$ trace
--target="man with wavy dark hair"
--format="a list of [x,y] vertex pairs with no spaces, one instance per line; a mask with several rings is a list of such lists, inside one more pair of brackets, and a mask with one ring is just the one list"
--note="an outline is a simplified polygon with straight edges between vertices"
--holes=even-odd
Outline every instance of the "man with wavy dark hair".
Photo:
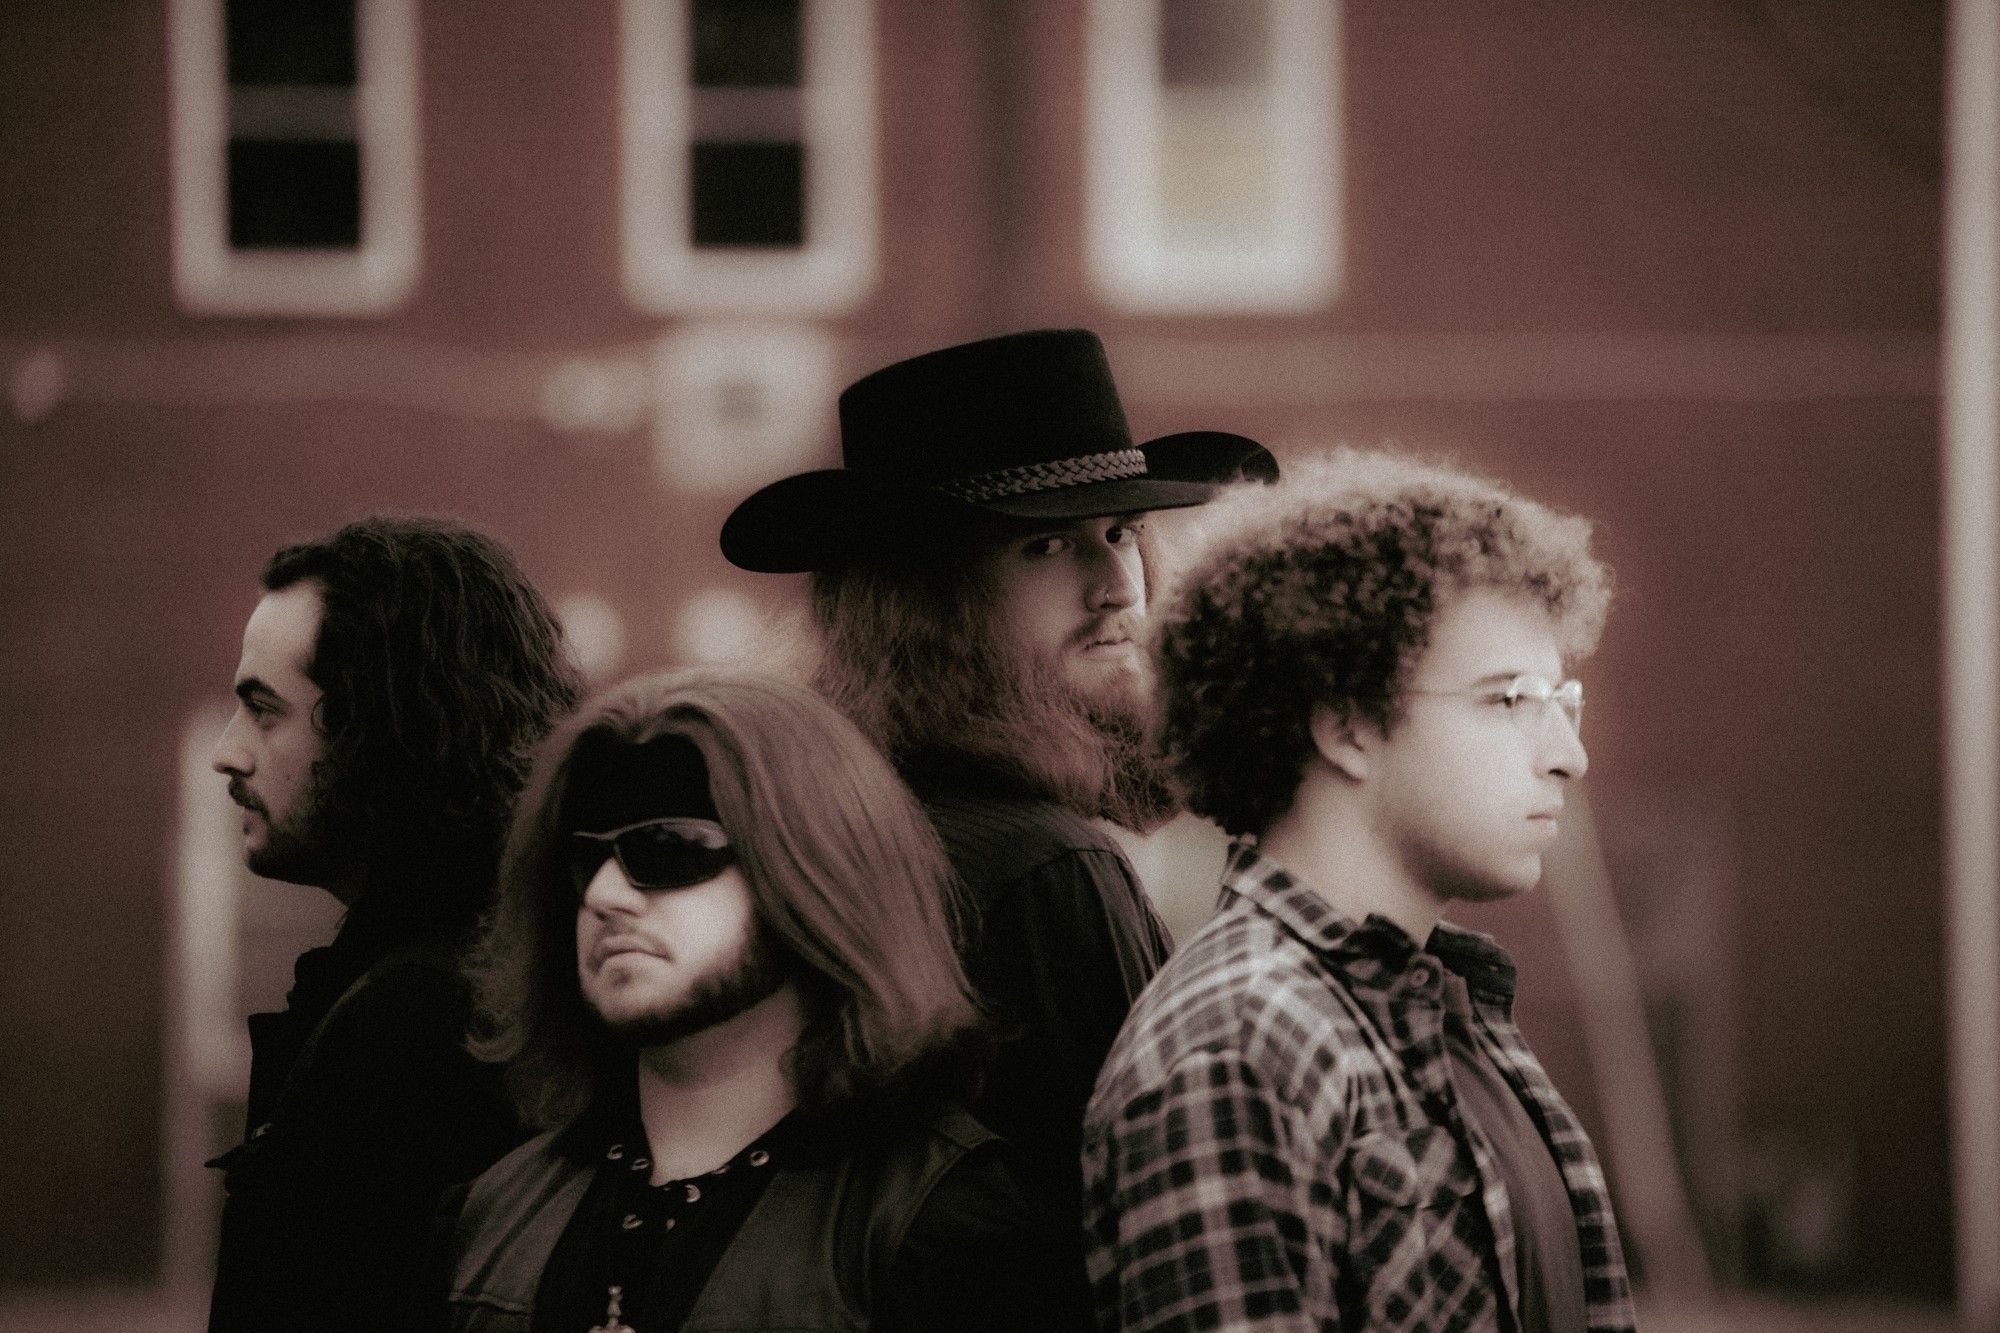
[[409,1328],[423,1325],[433,1277],[423,1261],[433,1207],[444,1187],[478,1173],[521,1137],[498,1080],[463,1049],[471,1001],[458,967],[479,916],[490,901],[508,820],[534,746],[577,699],[577,683],[549,609],[498,542],[449,522],[371,518],[274,554],[263,574],[264,594],[248,621],[234,687],[239,704],[213,755],[242,814],[247,863],[258,875],[326,889],[347,908],[334,942],[300,957],[285,1012],[251,1017],[252,1063],[245,1142],[218,1160],[228,1187],[209,1326],[214,1330]]
[[1106,1329],[1523,1330],[1528,1333],[1617,1333],[1633,1326],[1628,1284],[1604,1178],[1587,1138],[1512,1022],[1513,965],[1494,942],[1442,920],[1451,903],[1500,899],[1534,888],[1569,785],[1583,775],[1582,688],[1564,670],[1593,649],[1608,605],[1608,574],[1589,551],[1589,526],[1463,473],[1378,454],[1347,453],[1290,469],[1277,488],[1235,496],[1211,510],[1208,546],[1167,601],[1156,634],[1165,746],[1194,809],[1235,835],[1217,915],[1168,963],[1137,1002],[1103,1069],[1085,1120],[1086,1223],[1099,1324]]
[[1039,330],[949,347],[886,366],[845,389],[838,404],[845,467],[781,479],[746,499],[723,527],[722,550],[734,564],[757,571],[811,571],[811,611],[821,648],[814,683],[887,752],[924,801],[974,906],[965,961],[999,1039],[977,1115],[1022,1148],[1053,1198],[1075,1208],[1080,1115],[1098,1067],[1133,998],[1167,955],[1171,941],[1116,841],[1097,821],[1146,832],[1178,809],[1146,734],[1147,682],[1141,651],[1153,570],[1147,513],[1205,504],[1227,481],[1275,474],[1272,456],[1249,438],[1198,430],[1134,442],[1100,341],[1086,330]]
[[702,670],[631,680],[591,702],[547,742],[525,795],[502,871],[500,904],[475,966],[488,1028],[475,1049],[506,1063],[524,1116],[547,1130],[487,1171],[467,1190],[451,1242],[450,1324],[465,1333],[702,1329],[1069,1330],[1089,1325],[1081,1282],[1065,1283],[1075,1235],[1015,1182],[1012,1150],[957,1105],[976,1011],[954,950],[955,891],[941,848],[910,793],[854,726],[804,687],[742,673]]

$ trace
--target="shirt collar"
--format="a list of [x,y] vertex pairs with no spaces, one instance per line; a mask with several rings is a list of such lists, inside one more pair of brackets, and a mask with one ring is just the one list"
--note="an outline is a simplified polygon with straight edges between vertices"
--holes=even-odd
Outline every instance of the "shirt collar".
[[1510,956],[1491,937],[1439,921],[1422,947],[1394,921],[1374,912],[1359,922],[1337,911],[1321,895],[1257,848],[1253,839],[1239,838],[1232,844],[1222,877],[1222,903],[1236,897],[1269,917],[1357,985],[1386,990],[1419,952],[1428,953],[1464,979],[1475,998],[1509,1007],[1513,999],[1516,974]]

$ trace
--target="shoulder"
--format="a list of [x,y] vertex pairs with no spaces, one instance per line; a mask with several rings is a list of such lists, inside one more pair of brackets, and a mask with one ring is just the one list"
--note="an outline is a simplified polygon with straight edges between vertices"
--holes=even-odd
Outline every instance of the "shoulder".
[[1351,1009],[1304,944],[1260,914],[1240,907],[1219,913],[1174,954],[1141,994],[1105,1063],[1089,1112],[1092,1122],[1116,1117],[1129,1103],[1170,1084],[1192,1067],[1232,1068],[1277,1099],[1324,1114],[1344,1095],[1345,1053],[1365,1046]]
[[467,1185],[463,1219],[473,1223],[483,1217],[499,1199],[519,1192],[524,1186],[532,1188],[535,1183],[584,1169],[576,1160],[558,1148],[559,1131],[546,1131],[520,1144],[482,1172]]
[[1122,851],[1107,832],[1074,812],[1049,801],[992,792],[948,789],[927,792],[924,805],[957,872],[970,884],[996,887],[1041,876],[1067,874],[1094,877],[1106,874],[1129,877],[1131,872]]
[[456,1045],[461,1041],[471,1013],[471,987],[459,968],[459,956],[445,945],[423,940],[398,948],[372,964],[330,1010],[320,1026],[352,1035],[373,1034],[386,1040],[441,1039]]
[[1089,1329],[1088,1300],[1074,1218],[1057,1212],[1043,1196],[1024,1184],[1010,1146],[962,1113],[928,1127],[928,1135],[951,1146],[950,1159],[922,1200],[898,1243],[876,1312],[879,1327],[894,1329],[1016,1330],[1029,1327],[1052,1330]]
[[347,990],[318,1023],[293,1072],[300,1096],[356,1105],[372,1096],[387,1110],[399,1099],[409,1098],[433,1108],[459,1105],[498,1106],[503,1102],[496,1070],[473,1057],[466,1046],[472,1015],[471,989],[451,954],[426,944],[396,949],[373,964]]

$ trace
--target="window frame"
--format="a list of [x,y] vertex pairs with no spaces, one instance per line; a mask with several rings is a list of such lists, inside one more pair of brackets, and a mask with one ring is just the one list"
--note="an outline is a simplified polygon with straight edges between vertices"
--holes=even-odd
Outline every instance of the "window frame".
[[1138,313],[1193,314],[1300,313],[1322,308],[1337,296],[1340,280],[1342,181],[1338,144],[1340,108],[1340,0],[1271,0],[1269,105],[1283,113],[1271,115],[1280,183],[1274,240],[1253,250],[1191,245],[1168,240],[1160,177],[1165,92],[1158,50],[1162,0],[1090,0],[1086,49],[1086,267],[1094,289],[1114,307]]
[[797,247],[697,247],[692,243],[689,155],[695,133],[688,0],[621,0],[621,251],[625,294],[635,307],[650,314],[739,314],[832,315],[853,309],[872,291],[879,269],[873,0],[801,0],[800,140],[804,147],[804,245]]
[[173,204],[173,280],[177,302],[191,313],[238,316],[282,315],[365,316],[385,313],[402,303],[414,287],[422,260],[416,0],[356,0],[355,140],[360,150],[360,244],[354,248],[237,249],[229,243],[228,155],[231,138],[231,103],[223,0],[168,0]]

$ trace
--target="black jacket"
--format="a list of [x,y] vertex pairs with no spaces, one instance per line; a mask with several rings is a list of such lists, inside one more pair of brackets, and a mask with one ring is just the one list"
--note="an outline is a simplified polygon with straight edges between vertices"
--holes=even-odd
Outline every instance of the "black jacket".
[[442,1189],[477,1174],[522,1139],[496,1071],[463,1049],[471,999],[457,965],[464,932],[414,925],[363,902],[352,911],[332,944],[300,956],[285,1012],[251,1016],[252,1067],[245,1142],[210,1164],[225,1169],[227,1189],[210,1320],[212,1333],[270,1333],[274,1330],[393,1330],[422,1327],[435,1307],[428,1244],[433,1212]]
[[1081,1198],[1081,1121],[1096,1075],[1136,996],[1170,953],[1171,939],[1115,840],[1096,824],[1001,777],[962,765],[926,763],[908,771],[977,913],[965,956],[967,972],[993,1021],[995,1044],[984,1089],[970,1107],[979,1120],[1014,1144],[1031,1176],[1047,1187],[1055,1201],[1073,1209]]
[[[1016,1182],[1007,1147],[958,1108],[940,1106],[921,1116],[871,1115],[860,1130],[836,1120],[780,1149],[772,1177],[719,1255],[693,1269],[662,1270],[654,1280],[682,1284],[680,1330],[907,1330],[1078,1333],[1092,1326],[1084,1284],[1053,1277],[1077,1237]],[[551,1261],[591,1191],[603,1159],[601,1148],[579,1157],[570,1130],[542,1136],[510,1154],[473,1184],[451,1230],[449,1327],[459,1333],[521,1333],[552,1321],[537,1306]]]

